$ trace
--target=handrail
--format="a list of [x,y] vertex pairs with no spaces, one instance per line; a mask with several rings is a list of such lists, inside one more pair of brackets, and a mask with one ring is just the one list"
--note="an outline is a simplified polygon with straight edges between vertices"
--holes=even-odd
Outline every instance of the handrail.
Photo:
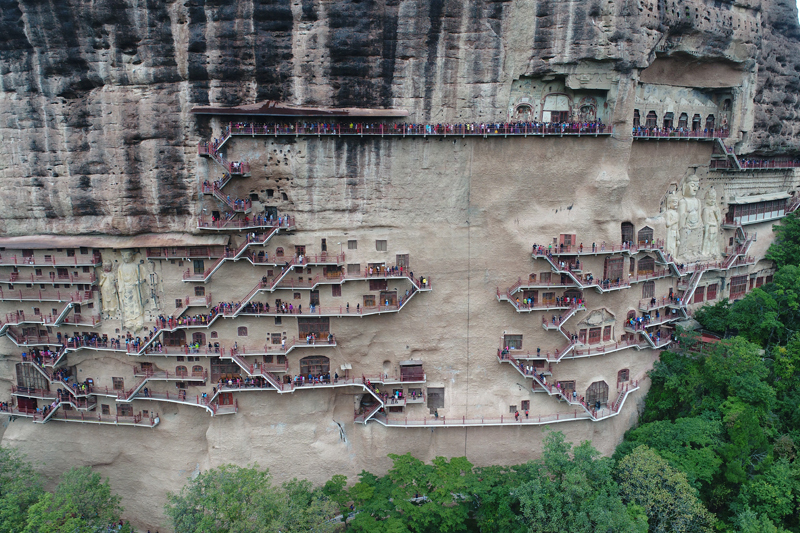
[[372,123],[351,123],[347,124],[331,123],[297,123],[291,124],[262,123],[256,124],[230,123],[222,133],[222,137],[213,141],[198,143],[198,154],[212,156],[224,166],[224,161],[217,152],[232,135],[274,135],[361,136],[393,136],[397,137],[414,136],[440,136],[455,135],[480,137],[499,136],[582,136],[613,135],[613,126],[597,123],[581,122],[549,123],[527,122],[501,123],[424,124]]

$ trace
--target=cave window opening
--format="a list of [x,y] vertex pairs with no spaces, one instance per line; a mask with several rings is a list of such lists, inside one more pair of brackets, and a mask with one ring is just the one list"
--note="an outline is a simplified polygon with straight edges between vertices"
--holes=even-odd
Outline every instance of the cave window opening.
[[714,130],[715,126],[715,118],[713,114],[709,114],[706,120],[705,130],[710,131]]
[[672,112],[669,112],[664,115],[663,124],[664,129],[669,129],[673,128],[674,120],[674,116]]
[[653,128],[657,127],[658,117],[655,111],[651,111],[647,114],[645,126],[647,128]]
[[692,122],[692,131],[696,132],[701,130],[701,118],[699,114],[695,114],[693,117]]
[[688,126],[688,116],[686,113],[682,113],[679,118],[678,127],[680,129],[686,129]]
[[640,113],[638,109],[634,109],[633,127],[640,127]]

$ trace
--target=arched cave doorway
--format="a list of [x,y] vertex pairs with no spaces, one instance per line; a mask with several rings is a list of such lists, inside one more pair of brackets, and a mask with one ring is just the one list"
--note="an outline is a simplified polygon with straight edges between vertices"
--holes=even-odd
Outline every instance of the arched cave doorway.
[[608,400],[609,388],[608,384],[604,381],[597,381],[590,385],[586,392],[586,403],[591,407],[595,406],[599,401],[600,405],[607,404]]
[[632,243],[634,240],[635,229],[633,224],[629,222],[622,222],[621,225],[621,243]]
[[200,332],[196,332],[192,334],[192,344],[197,344],[202,348],[205,344],[205,342],[206,338],[204,333]]
[[643,275],[652,274],[655,269],[655,262],[654,258],[650,257],[645,257],[639,260],[638,270],[638,274]]
[[638,241],[639,245],[652,243],[654,236],[654,231],[651,227],[645,226],[638,233]]
[[658,117],[655,111],[651,111],[647,114],[645,126],[647,128],[653,128],[657,127],[658,119]]

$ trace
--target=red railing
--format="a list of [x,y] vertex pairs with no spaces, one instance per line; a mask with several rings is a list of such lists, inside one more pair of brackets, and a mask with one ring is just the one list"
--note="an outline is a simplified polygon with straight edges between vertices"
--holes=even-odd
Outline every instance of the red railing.
[[33,272],[26,276],[19,272],[13,272],[5,274],[8,277],[0,277],[0,283],[20,283],[43,284],[88,284],[96,282],[96,276],[94,272],[62,275],[58,275],[54,270],[49,276],[35,276]]
[[[212,347],[210,350],[207,346],[197,348],[185,345],[183,346],[168,346],[160,345],[156,346],[150,345],[144,350],[143,354],[185,355],[200,354],[213,355],[221,353],[224,347]],[[126,350],[130,354],[140,354],[141,347],[137,348],[131,343],[129,343]]]
[[212,155],[232,135],[315,135],[404,136],[408,135],[435,136],[457,135],[468,136],[546,135],[612,135],[613,126],[596,123],[538,123],[532,122],[504,123],[423,124],[369,123],[327,124],[317,123],[313,124],[299,123],[292,124],[236,124],[232,123],[224,130],[221,138],[214,143],[200,143],[198,149],[200,155]]
[[654,309],[665,307],[669,305],[674,303],[674,297],[671,299],[668,295],[657,298],[645,298],[640,300],[638,307],[639,311],[650,311]]
[[155,371],[147,369],[143,369],[139,366],[134,366],[134,373],[135,377],[143,377],[147,380],[154,379],[160,380],[183,379],[190,381],[200,380],[204,381],[208,379],[208,371],[204,370],[200,372],[190,371],[172,372],[159,370]]
[[248,162],[234,162],[226,160],[223,156],[218,153],[215,145],[212,143],[198,142],[198,155],[206,155],[211,157],[221,165],[229,174],[245,175],[250,173],[250,166]]
[[551,245],[546,246],[540,245],[533,246],[532,251],[532,255],[545,257],[549,256],[582,254],[589,255],[600,253],[614,253],[625,252],[636,253],[642,251],[652,251],[658,249],[663,249],[664,243],[663,239],[657,239],[651,242],[643,241],[637,244],[623,243],[619,245],[614,244],[608,245],[604,242],[588,246],[574,245],[569,246]]
[[184,307],[197,306],[203,306],[208,307],[211,302],[212,294],[210,293],[203,296],[186,296],[184,299]]
[[449,426],[456,427],[490,425],[535,425],[577,419],[593,418],[583,410],[574,410],[574,413],[561,413],[545,415],[533,415],[527,417],[521,414],[517,420],[512,416],[502,415],[498,418],[484,417],[477,418],[455,417],[448,418],[444,416],[419,419],[410,419],[406,417],[402,419],[390,419],[385,415],[378,414],[373,416],[375,420],[388,426],[406,427]]
[[[303,265],[322,264],[331,264],[342,265],[345,261],[345,253],[337,254],[333,254],[321,253],[323,254],[307,255],[303,256]],[[279,266],[287,260],[286,256],[282,255],[279,256],[268,252],[259,252],[258,254],[254,252],[250,257],[251,262],[255,264],[266,264]],[[340,279],[340,274],[331,275],[330,273],[324,277],[327,279]]]
[[226,249],[220,257],[207,269],[202,274],[192,273],[189,269],[184,273],[183,280],[205,280],[215,272],[223,262],[229,259],[235,259],[247,248],[251,245],[264,245],[277,231],[278,226],[272,226],[269,231],[262,233],[248,234],[244,242],[235,250]]
[[86,291],[64,292],[54,289],[30,289],[26,290],[18,289],[8,289],[4,290],[0,287],[0,300],[15,300],[40,301],[75,302],[82,302],[87,299],[91,299],[91,291]]
[[694,139],[704,139],[727,138],[729,135],[729,130],[723,129],[717,129],[697,131],[664,130],[660,128],[642,128],[631,131],[634,138],[671,138]]
[[[739,165],[742,170],[777,169],[788,169],[800,167],[800,161],[794,160],[777,160],[755,159],[739,159]],[[726,169],[741,170],[734,163],[726,159],[724,160],[712,160],[710,163],[710,169]]]
[[201,185],[201,190],[203,194],[211,194],[224,203],[231,209],[236,212],[246,212],[250,211],[252,207],[252,201],[248,198],[244,199],[240,199],[224,194],[215,184],[204,184]]
[[285,229],[293,229],[295,226],[295,218],[290,216],[281,217],[277,220],[270,220],[262,216],[252,217],[254,218],[247,217],[243,220],[235,219],[222,219],[216,220],[207,216],[200,216],[198,219],[198,228],[237,229],[259,229],[273,227],[277,227]]
[[46,255],[42,258],[17,256],[16,254],[8,255],[0,254],[0,265],[61,266],[97,266],[102,264],[102,258],[100,254],[76,254],[72,256]]
[[39,389],[30,387],[19,387],[12,384],[12,394],[16,395],[54,399],[58,397],[57,391],[52,391],[43,389]]
[[288,341],[284,340],[280,345],[274,344],[265,344],[263,348],[248,348],[245,346],[235,346],[230,349],[231,356],[236,355],[244,356],[253,355],[257,355],[281,353],[287,353],[292,349],[296,347],[311,346],[319,346],[334,347],[337,345],[333,335],[330,342],[328,339],[314,339],[310,341],[303,339],[299,339],[294,337]]
[[194,258],[207,258],[218,257],[224,253],[222,246],[206,246],[204,247],[180,247],[158,248],[147,248],[145,254],[147,258],[179,259]]
[[[411,296],[418,292],[415,286],[411,288],[408,298],[404,297],[398,300],[397,304],[369,306],[362,306],[358,304],[354,307],[341,306],[335,307],[328,307],[314,306],[313,308],[303,309],[301,313],[298,309],[294,309],[292,313],[284,313],[272,308],[268,311],[261,311],[249,310],[246,306],[239,312],[246,315],[265,316],[278,316],[287,314],[320,315],[345,315],[349,314],[358,315],[367,315],[393,311],[398,311],[410,300]],[[225,315],[229,316],[237,312],[239,308],[239,304],[225,311]]]
[[101,321],[100,316],[96,315],[92,315],[74,314],[74,315],[65,317],[62,322],[64,324],[80,325],[82,326],[93,327],[98,325]]

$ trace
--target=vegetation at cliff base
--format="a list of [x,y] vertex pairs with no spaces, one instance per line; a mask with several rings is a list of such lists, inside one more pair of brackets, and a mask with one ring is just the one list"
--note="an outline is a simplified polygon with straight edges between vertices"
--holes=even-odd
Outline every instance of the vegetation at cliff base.
[[65,473],[53,493],[44,490],[41,477],[16,449],[10,448],[0,448],[0,533],[91,533],[108,531],[110,526],[114,526],[114,531],[131,532],[130,525],[119,522],[123,510],[120,504],[120,497],[112,493],[109,483],[88,467],[76,467]]
[[[797,447],[800,442],[800,387],[800,219],[792,215],[775,228],[777,236],[767,255],[777,267],[771,282],[753,289],[742,299],[732,303],[725,300],[698,310],[694,316],[705,329],[720,334],[724,340],[717,342],[702,342],[696,334],[682,334],[680,345],[669,352],[664,352],[650,373],[652,381],[639,427],[629,431],[614,457],[618,465],[625,464],[645,447],[667,466],[685,477],[684,494],[694,493],[701,507],[693,507],[692,516],[705,516],[706,508],[717,520],[716,531],[763,532],[800,531],[800,464],[797,460]],[[643,505],[647,509],[651,531],[698,531],[695,526],[685,529],[659,528],[650,507]]]
[[279,486],[274,486],[268,469],[259,470],[257,466],[240,467],[233,465],[223,465],[200,474],[189,482],[178,494],[169,494],[166,512],[176,533],[258,533],[265,532],[298,533],[312,531],[324,533],[336,530],[340,524],[334,519],[338,512],[338,505],[320,488],[316,488],[308,481],[294,479]]

